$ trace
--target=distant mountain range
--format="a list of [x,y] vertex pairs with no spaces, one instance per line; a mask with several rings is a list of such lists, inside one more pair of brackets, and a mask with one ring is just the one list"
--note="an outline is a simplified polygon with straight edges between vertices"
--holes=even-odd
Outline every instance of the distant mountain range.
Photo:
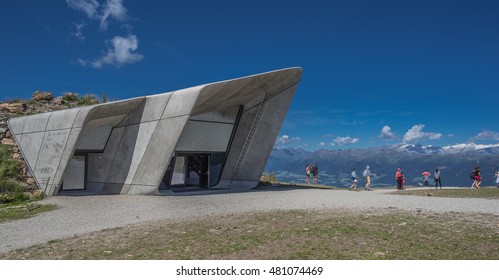
[[[405,175],[407,185],[419,185],[422,181],[422,172],[426,169],[433,174],[437,167],[441,169],[442,182],[443,186],[471,186],[470,173],[477,162],[480,166],[483,179],[483,186],[490,186],[495,185],[495,171],[499,170],[499,144],[489,145],[482,145],[470,143],[442,147],[432,146],[425,146],[418,144],[399,144],[391,146],[360,149],[329,150],[323,149],[312,151],[307,151],[303,149],[294,149],[274,148],[267,163],[266,172],[272,171],[280,182],[305,183],[305,167],[307,163],[317,163],[319,167],[319,183],[341,187],[347,187],[351,184],[350,175],[353,168],[357,168],[357,174],[360,178],[367,164],[374,175],[373,186],[395,186],[395,170],[401,166]],[[359,187],[364,185],[364,179],[360,179]],[[430,179],[430,186],[433,182],[433,175]]]

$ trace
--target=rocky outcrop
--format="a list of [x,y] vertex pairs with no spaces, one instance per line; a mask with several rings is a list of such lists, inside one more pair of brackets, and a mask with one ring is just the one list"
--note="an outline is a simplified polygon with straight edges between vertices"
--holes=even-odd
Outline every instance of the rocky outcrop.
[[46,92],[38,90],[32,94],[32,100],[37,101],[51,101],[53,98],[53,94],[50,92]]
[[22,103],[16,102],[18,103],[4,103],[0,104],[0,110],[7,110],[11,113],[16,113],[25,111],[27,108],[27,107],[26,103]]

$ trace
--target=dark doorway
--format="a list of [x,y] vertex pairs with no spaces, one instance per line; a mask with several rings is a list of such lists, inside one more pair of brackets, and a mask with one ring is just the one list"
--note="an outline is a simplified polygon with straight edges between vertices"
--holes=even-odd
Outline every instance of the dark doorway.
[[194,187],[209,188],[209,169],[210,155],[204,154],[192,154],[187,156],[187,166],[186,187]]
[[164,176],[161,189],[181,190],[190,189],[209,188],[210,184],[210,164],[211,154],[201,153],[178,153],[171,161]]

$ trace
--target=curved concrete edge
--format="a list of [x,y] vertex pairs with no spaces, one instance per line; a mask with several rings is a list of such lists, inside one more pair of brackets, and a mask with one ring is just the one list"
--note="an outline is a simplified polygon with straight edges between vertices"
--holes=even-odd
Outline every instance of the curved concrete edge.
[[[206,112],[214,112],[236,106],[244,106],[241,121],[236,130],[233,143],[229,150],[226,163],[227,169],[223,171],[221,181],[215,188],[247,189],[256,186],[267,159],[274,144],[301,77],[302,68],[288,68],[235,79],[207,84],[176,91],[71,109],[51,112],[11,119],[7,123],[39,188],[43,189],[47,195],[54,195],[60,190],[64,173],[71,158],[76,150],[76,145],[85,129],[91,129],[109,126],[113,128],[108,136],[120,138],[107,141],[113,143],[113,151],[104,149],[103,153],[108,152],[112,153],[106,158],[109,168],[101,169],[107,174],[97,174],[89,183],[91,189],[129,194],[145,194],[158,193],[159,185],[173,155],[180,135],[190,117]],[[117,129],[123,133],[112,133]]]

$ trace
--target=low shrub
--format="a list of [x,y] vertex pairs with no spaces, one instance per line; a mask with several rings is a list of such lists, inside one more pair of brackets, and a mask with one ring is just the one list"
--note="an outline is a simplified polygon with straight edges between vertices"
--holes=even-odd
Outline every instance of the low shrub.
[[78,95],[73,93],[69,93],[71,92],[67,93],[62,97],[63,104],[64,103],[74,102],[78,101]]
[[12,180],[6,179],[1,179],[0,182],[0,203],[7,203],[20,202],[30,200],[30,198],[26,193],[25,195],[26,190],[25,186],[22,185]]
[[19,162],[16,161],[11,158],[11,154],[8,147],[5,145],[0,145],[0,178],[6,179],[7,178],[19,178],[20,174],[20,167]]
[[86,95],[79,99],[78,101],[78,105],[80,106],[84,106],[96,104],[98,103],[98,97],[94,94],[86,94]]

